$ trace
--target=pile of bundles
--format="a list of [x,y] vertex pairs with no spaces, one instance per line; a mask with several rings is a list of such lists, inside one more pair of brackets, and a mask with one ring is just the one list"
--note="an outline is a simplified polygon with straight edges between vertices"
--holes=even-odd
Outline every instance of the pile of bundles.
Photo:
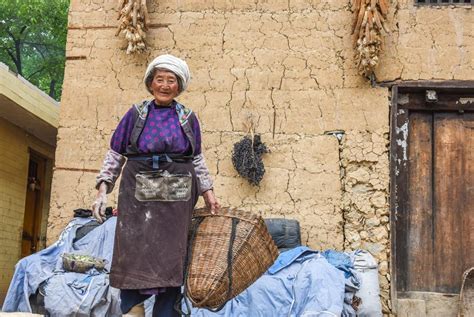
[[[299,223],[290,219],[266,219],[246,211],[227,207],[212,215],[208,209],[198,209],[194,211],[188,249],[184,290],[185,302],[181,304],[182,314],[199,317],[240,316],[306,316],[324,313],[336,316],[381,317],[377,264],[375,260],[367,251],[359,250],[347,253],[328,250],[321,252],[302,246]],[[88,217],[91,213],[88,209],[75,210],[76,217],[66,226],[58,241],[49,247],[19,261],[2,309],[6,312],[36,312],[51,316],[122,316],[119,299],[119,290],[110,286],[108,274],[111,262],[117,217],[112,214],[103,224],[97,225],[96,221]],[[150,312],[153,306],[151,299],[145,302],[145,311]],[[473,293],[465,292],[465,298],[470,299]],[[472,279],[465,283],[471,285]]]
[[116,37],[121,33],[123,33],[128,42],[127,54],[144,52],[146,49],[146,35],[147,27],[150,23],[146,4],[146,0],[119,0],[119,5],[118,10],[120,10],[118,19],[120,23],[116,33]]
[[372,77],[376,66],[379,60],[379,55],[382,49],[382,31],[388,32],[385,22],[388,11],[388,0],[351,0],[351,7],[355,15],[352,31],[354,35],[354,46],[356,50],[356,63],[360,74],[368,77]]
[[106,208],[106,220],[102,225],[90,217],[93,211],[85,209],[74,209],[74,219],[69,222],[56,242],[47,248],[21,259],[18,263],[2,308],[2,312],[21,312],[38,313],[49,316],[106,316],[117,317],[122,316],[120,309],[119,290],[109,286],[109,272],[112,258],[115,230],[117,217],[114,217],[112,208]]

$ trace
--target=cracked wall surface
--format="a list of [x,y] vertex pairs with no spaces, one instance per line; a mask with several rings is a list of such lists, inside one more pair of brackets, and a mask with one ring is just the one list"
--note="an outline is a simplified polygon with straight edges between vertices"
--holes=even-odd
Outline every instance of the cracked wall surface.
[[379,266],[379,280],[382,298],[383,310],[389,312],[391,307],[389,299],[390,285],[389,257],[390,253],[389,226],[389,210],[388,201],[389,193],[388,156],[389,134],[384,128],[372,131],[352,131],[344,135],[341,144],[341,162],[343,191],[342,204],[343,217],[345,221],[344,232],[344,249],[348,250],[363,249],[367,250],[377,258]]
[[461,6],[413,6],[414,1],[402,0],[394,3],[390,12],[390,27],[392,34],[387,39],[384,52],[381,56],[381,64],[376,77],[380,80],[392,80],[396,79],[409,80],[471,80],[474,69],[474,30],[473,5]]
[[[116,1],[92,0],[72,0],[70,9],[66,67],[61,109],[48,238],[50,244],[71,217],[73,209],[90,207],[95,197],[94,180],[108,146],[110,137],[120,118],[133,103],[149,97],[141,81],[148,62],[161,53],[171,53],[186,59],[192,71],[192,80],[188,90],[177,99],[198,113],[203,133],[203,146],[209,167],[215,179],[215,191],[222,204],[252,210],[266,217],[282,217],[298,219],[301,223],[303,242],[313,248],[348,250],[365,247],[378,258],[385,312],[389,312],[389,261],[388,168],[389,94],[388,88],[371,88],[368,82],[359,76],[354,65],[351,33],[352,14],[347,1],[289,0],[215,0],[211,1],[161,0],[148,1],[152,24],[148,34],[150,49],[145,55],[129,56],[121,49],[127,46],[125,40],[114,36],[116,25]],[[473,29],[472,9],[463,7],[423,8],[413,6],[411,1],[392,1],[388,22],[391,30],[376,75],[379,81],[426,79],[471,79],[473,68]],[[264,156],[266,173],[260,187],[253,187],[237,175],[231,163],[231,147],[247,132],[245,124],[250,115],[257,123],[256,131],[272,152]],[[109,196],[110,205],[116,204],[116,191]],[[343,131],[339,141],[331,131]]]

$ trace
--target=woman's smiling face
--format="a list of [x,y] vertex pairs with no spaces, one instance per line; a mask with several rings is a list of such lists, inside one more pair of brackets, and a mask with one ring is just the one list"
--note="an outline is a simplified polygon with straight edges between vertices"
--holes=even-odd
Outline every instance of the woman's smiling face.
[[170,104],[173,100],[179,93],[179,84],[176,75],[172,72],[164,70],[157,70],[154,75],[153,80],[151,84],[151,90],[154,97],[157,105],[166,106]]

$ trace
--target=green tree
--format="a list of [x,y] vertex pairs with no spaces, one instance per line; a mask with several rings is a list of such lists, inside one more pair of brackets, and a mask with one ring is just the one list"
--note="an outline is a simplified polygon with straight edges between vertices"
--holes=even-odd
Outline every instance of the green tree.
[[66,36],[67,38],[67,21],[69,0],[0,0],[0,61],[6,64],[14,71],[21,75],[57,100],[60,99],[64,74]]

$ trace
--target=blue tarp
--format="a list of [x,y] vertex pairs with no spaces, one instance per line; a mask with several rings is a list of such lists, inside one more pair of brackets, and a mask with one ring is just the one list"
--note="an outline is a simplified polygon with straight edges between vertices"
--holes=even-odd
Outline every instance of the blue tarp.
[[343,312],[343,304],[345,293],[345,286],[346,280],[343,271],[330,264],[322,254],[305,247],[298,247],[282,253],[271,268],[246,290],[227,303],[221,311],[214,313],[204,309],[192,308],[192,316],[202,317],[207,316],[253,316],[257,317],[286,316],[341,316]]
[[30,295],[35,294],[41,283],[46,282],[44,287],[46,308],[53,311],[51,316],[92,316],[119,315],[118,296],[118,291],[109,287],[108,274],[100,274],[93,269],[85,274],[70,272],[65,272],[62,268],[62,261],[61,254],[70,253],[86,254],[106,259],[107,261],[106,269],[109,270],[112,256],[116,221],[116,217],[112,217],[77,242],[73,243],[78,228],[91,221],[91,218],[74,218],[66,227],[57,242],[45,249],[20,260],[15,267],[15,272],[2,308],[4,312],[32,312],[29,300]]
[[343,272],[346,279],[345,288],[344,304],[344,308],[342,313],[342,317],[351,317],[356,316],[356,312],[352,306],[353,298],[355,294],[360,288],[361,284],[360,279],[360,274],[356,270],[354,266],[354,259],[355,257],[353,252],[349,253],[341,252],[333,250],[327,250],[321,253],[327,260],[330,264],[334,266]]

